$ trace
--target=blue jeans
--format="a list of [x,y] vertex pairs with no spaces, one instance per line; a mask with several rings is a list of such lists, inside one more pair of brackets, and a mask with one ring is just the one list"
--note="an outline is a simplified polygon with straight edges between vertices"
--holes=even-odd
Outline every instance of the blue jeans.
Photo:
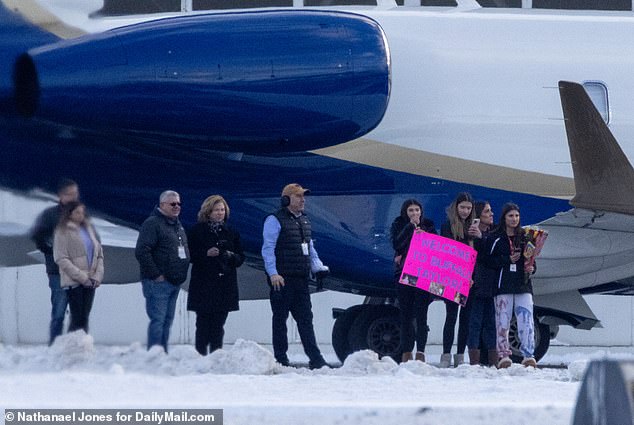
[[174,318],[177,298],[181,287],[172,284],[166,281],[156,281],[143,278],[142,283],[143,294],[146,300],[146,311],[150,321],[148,328],[148,337],[147,346],[148,350],[155,345],[161,345],[167,353],[170,329]]
[[63,324],[68,303],[68,292],[61,288],[60,274],[48,274],[49,283],[49,287],[51,291],[51,297],[50,297],[52,309],[51,310],[51,315],[49,339],[49,345],[52,345],[56,337],[63,333]]
[[469,323],[468,339],[467,344],[470,349],[480,349],[482,341],[483,348],[489,350],[494,350],[496,346],[495,309],[493,297],[482,298],[473,296],[468,298],[471,303],[471,311]]

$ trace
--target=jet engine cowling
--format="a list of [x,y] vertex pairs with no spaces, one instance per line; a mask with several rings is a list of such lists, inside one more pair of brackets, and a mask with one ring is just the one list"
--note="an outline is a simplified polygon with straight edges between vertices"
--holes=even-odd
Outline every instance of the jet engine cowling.
[[32,49],[18,58],[14,70],[16,104],[20,114],[79,130],[113,135],[129,135],[199,148],[244,152],[304,151],[334,145],[360,137],[378,125],[387,109],[390,87],[390,56],[385,34],[377,22],[360,15],[336,12],[282,10],[182,16],[147,22]]

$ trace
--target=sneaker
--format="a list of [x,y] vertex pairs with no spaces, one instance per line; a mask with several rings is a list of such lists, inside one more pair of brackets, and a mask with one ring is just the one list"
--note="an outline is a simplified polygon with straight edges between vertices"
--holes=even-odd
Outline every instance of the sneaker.
[[521,364],[526,367],[536,367],[537,364],[535,358],[531,357],[527,357],[522,360]]
[[512,360],[508,357],[503,357],[498,361],[497,366],[498,369],[509,368],[512,364]]
[[451,364],[451,354],[449,353],[445,353],[441,354],[439,366],[441,368],[449,368]]

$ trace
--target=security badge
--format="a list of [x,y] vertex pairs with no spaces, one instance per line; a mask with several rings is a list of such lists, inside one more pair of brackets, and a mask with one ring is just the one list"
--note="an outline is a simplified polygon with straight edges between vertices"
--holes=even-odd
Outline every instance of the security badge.
[[302,250],[302,252],[304,256],[308,256],[309,254],[309,250],[308,243],[305,242],[301,244]]
[[510,264],[510,272],[515,272],[517,271],[517,267],[516,264]]
[[185,259],[187,258],[185,248],[183,245],[179,245],[178,250],[178,255],[180,259]]

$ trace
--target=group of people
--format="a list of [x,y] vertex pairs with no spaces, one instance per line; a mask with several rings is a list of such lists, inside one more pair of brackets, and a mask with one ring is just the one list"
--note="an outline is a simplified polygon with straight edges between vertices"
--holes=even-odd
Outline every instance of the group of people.
[[[221,195],[209,196],[201,205],[195,225],[186,232],[180,221],[181,199],[177,192],[168,190],[160,194],[158,205],[141,226],[135,251],[140,267],[142,288],[148,318],[147,349],[160,345],[166,353],[180,287],[187,278],[190,263],[191,271],[187,309],[196,313],[195,349],[203,356],[222,347],[225,323],[229,312],[239,310],[237,271],[245,259],[239,232],[228,223],[230,207]],[[478,254],[468,301],[465,307],[444,298],[446,318],[443,330],[443,349],[440,366],[449,368],[456,324],[459,320],[457,352],[453,357],[454,367],[463,364],[465,347],[469,347],[470,364],[485,362],[503,368],[511,366],[509,331],[512,314],[516,314],[524,366],[535,366],[532,291],[530,276],[534,271],[533,265],[526,271],[522,255],[525,242],[518,206],[512,203],[504,205],[499,223],[495,226],[491,206],[487,201],[475,202],[469,193],[460,193],[447,209],[447,219],[440,229],[440,235],[471,246]],[[329,272],[320,259],[313,244],[310,220],[304,212],[306,189],[295,182],[283,188],[279,209],[265,218],[263,229],[262,255],[270,291],[274,356],[281,365],[289,365],[286,321],[290,313],[296,321],[300,337],[311,368],[327,366],[315,338],[309,283],[314,276]],[[69,331],[81,329],[88,332],[89,317],[95,294],[104,277],[104,256],[99,237],[87,216],[85,206],[80,202],[78,184],[71,180],[62,180],[58,188],[59,204],[44,211],[37,219],[31,235],[38,248],[45,254],[52,306],[49,345],[61,334],[67,305],[71,316]],[[396,291],[400,312],[402,361],[416,360],[424,362],[428,331],[427,316],[429,305],[438,297],[413,286],[398,283],[414,231],[436,233],[434,222],[425,217],[422,203],[410,198],[403,205],[391,228],[394,255]]]
[[[512,202],[503,206],[499,223],[495,225],[493,211],[488,201],[475,201],[470,194],[463,192],[446,208],[447,219],[441,226],[440,235],[470,246],[476,250],[477,258],[466,306],[462,307],[450,300],[445,299],[446,317],[443,332],[443,350],[440,361],[440,367],[450,367],[452,358],[451,351],[455,335],[455,325],[458,320],[457,350],[453,357],[453,365],[458,366],[464,362],[464,353],[467,346],[471,365],[483,363],[507,369],[512,364],[509,340],[510,323],[514,312],[516,317],[523,366],[536,366],[534,355],[534,335],[532,285],[530,277],[535,271],[533,264],[526,267],[523,256],[526,240],[520,221],[520,207]],[[416,360],[424,362],[428,331],[427,316],[429,306],[437,297],[426,291],[412,286],[398,283],[414,232],[424,232],[437,233],[434,223],[425,217],[422,204],[413,198],[403,202],[400,214],[394,221],[391,228],[391,235],[394,251],[395,281],[400,312],[402,361]]]
[[[166,352],[180,287],[187,278],[190,262],[191,274],[188,291],[187,309],[196,313],[195,349],[203,356],[222,347],[225,323],[229,312],[239,310],[237,270],[245,260],[239,232],[228,223],[230,208],[223,196],[213,195],[204,200],[197,215],[197,223],[186,232],[179,219],[182,204],[178,192],[167,190],[160,194],[158,205],[141,226],[134,253],[140,266],[141,282],[148,317],[147,348],[159,346]],[[311,368],[320,368],[327,365],[316,342],[308,282],[316,275],[327,273],[329,269],[321,261],[313,245],[310,219],[304,214],[305,196],[310,191],[294,183],[284,187],[280,201],[280,208],[268,216],[264,222],[262,254],[270,290],[274,355],[279,364],[289,365],[286,321],[290,312],[297,323],[301,340]],[[85,207],[79,200],[79,187],[75,181],[64,179],[58,187],[59,204],[44,210],[37,219],[32,231],[32,239],[45,255],[52,305],[49,345],[62,333],[65,313],[69,306],[71,319],[68,331],[82,329],[88,333],[88,321],[95,294],[104,277],[104,257],[98,234],[86,215]]]

